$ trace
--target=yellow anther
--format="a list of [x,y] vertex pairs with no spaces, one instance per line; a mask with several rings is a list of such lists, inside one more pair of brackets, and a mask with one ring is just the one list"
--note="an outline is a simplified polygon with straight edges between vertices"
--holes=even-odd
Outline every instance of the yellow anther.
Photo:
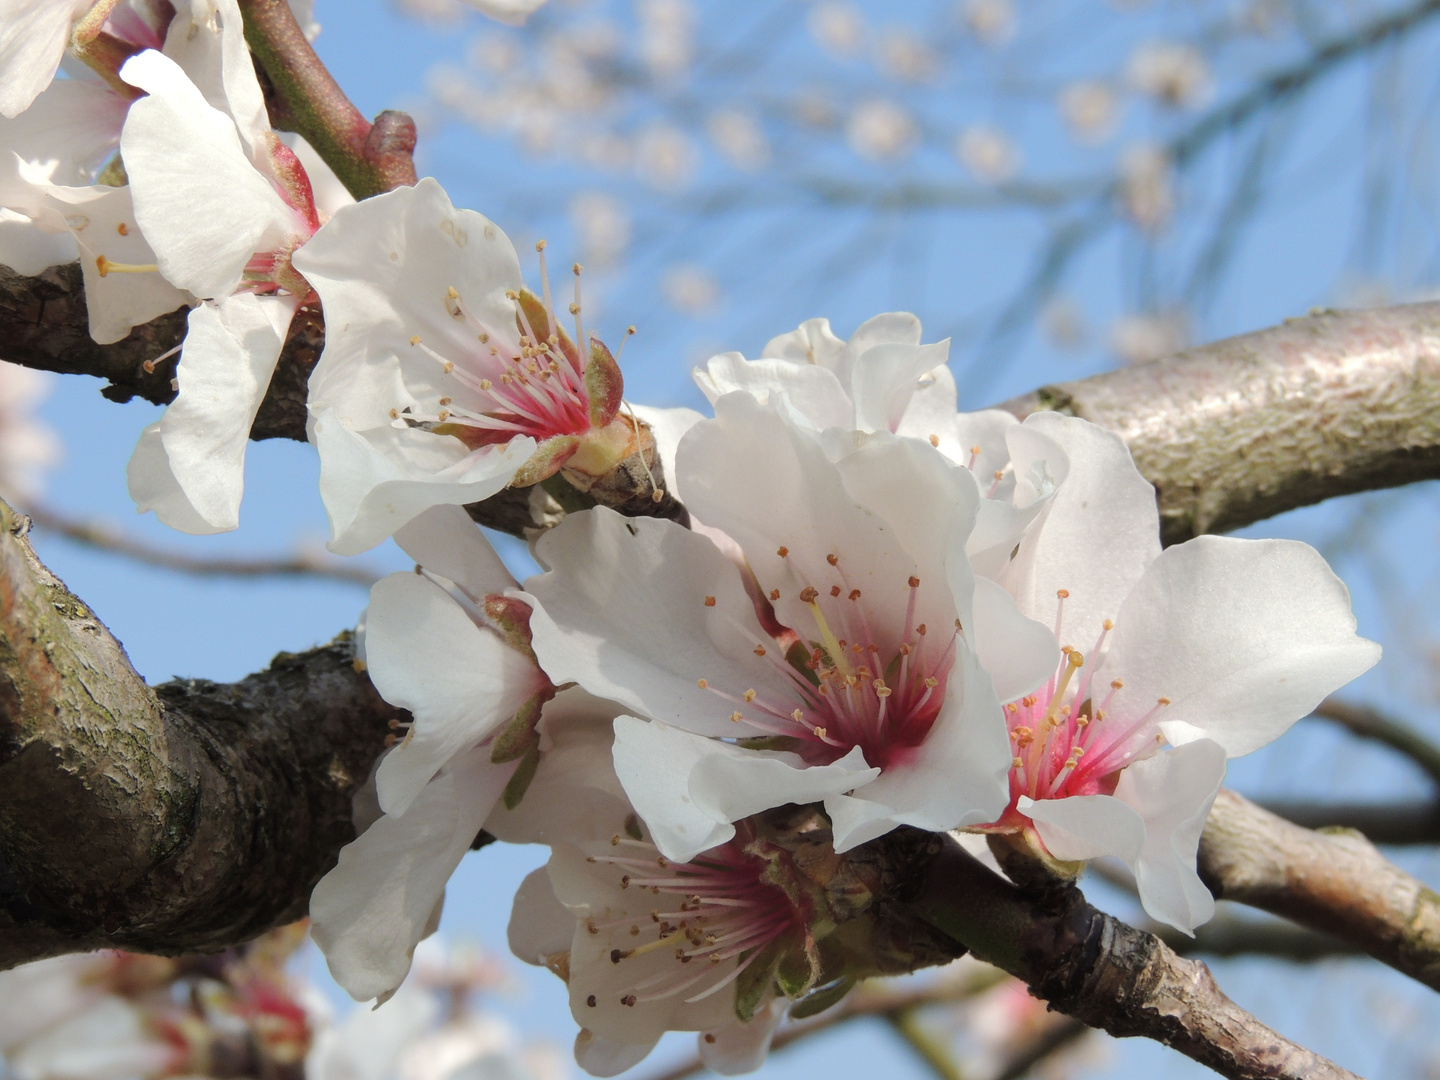
[[421,336],[417,334],[418,335],[412,335],[409,340],[409,345],[414,346],[420,344],[422,340]]

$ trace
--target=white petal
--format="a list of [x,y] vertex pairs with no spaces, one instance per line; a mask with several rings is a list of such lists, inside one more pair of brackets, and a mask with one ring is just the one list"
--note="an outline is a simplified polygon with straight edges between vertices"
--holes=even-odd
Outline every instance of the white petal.
[[455,583],[477,600],[490,595],[501,595],[518,584],[479,527],[461,506],[447,505],[430,508],[395,533],[396,544],[419,565]]
[[847,391],[833,373],[822,367],[778,359],[745,360],[739,353],[729,352],[712,357],[703,368],[694,368],[693,375],[696,383],[712,403],[729,392],[746,392],[763,404],[783,395],[812,428],[820,430],[832,427],[850,428],[854,426],[852,402]]
[[633,806],[649,828],[655,844],[666,857],[678,862],[688,862],[704,851],[729,841],[735,832],[732,822],[779,805],[812,803],[874,781],[881,771],[867,766],[859,746],[831,765],[807,767],[796,754],[747,750],[719,740],[696,735],[666,724],[622,715],[615,720],[614,768]]
[[1026,424],[1057,443],[1069,458],[1068,473],[1046,508],[1044,520],[1031,527],[1018,553],[999,577],[1027,615],[1051,626],[1057,614],[1057,590],[1067,589],[1060,641],[1087,652],[1099,636],[1104,618],[1114,618],[1121,602],[1160,550],[1158,516],[1153,487],[1140,475],[1124,442],[1115,434],[1086,421],[1050,412],[1029,417]]
[[835,850],[841,853],[904,824],[939,832],[998,819],[1009,799],[1008,775],[1013,757],[1000,703],[987,676],[971,653],[959,644],[944,706],[925,740],[909,758],[887,764],[878,779],[849,795],[831,796],[824,801],[833,823]]
[[244,267],[257,252],[271,251],[300,231],[299,218],[252,163],[230,116],[213,108],[173,60],[149,50],[125,62],[121,76],[150,94],[131,106],[120,142],[140,226],[156,253],[161,272],[169,281],[203,298],[227,296],[238,287]]
[[312,412],[311,436],[321,459],[321,493],[331,525],[330,550],[350,556],[373,548],[428,508],[438,505],[462,505],[483,500],[500,491],[536,448],[535,440],[527,436],[471,452],[458,439],[414,428],[379,427],[360,433],[334,412]]
[[537,558],[554,569],[525,582],[535,609],[531,621],[533,645],[542,666],[556,684],[572,681],[643,716],[664,720],[700,734],[730,738],[764,733],[730,720],[735,704],[698,685],[701,678],[736,696],[751,688],[770,701],[787,701],[792,693],[790,679],[752,652],[756,643],[771,640],[759,624],[737,568],[710,541],[674,523],[652,518],[629,519],[603,507],[569,515],[536,543]]
[[[1069,472],[1069,458],[1062,448],[1034,425],[1017,423],[1005,427],[997,456],[993,437],[985,443],[973,443],[982,447],[975,466],[977,477],[993,476],[994,470],[1009,465],[1006,474],[996,486],[995,497],[983,499],[976,527],[967,546],[976,574],[997,579],[1020,549],[1021,541],[1032,527],[1037,528],[1049,501],[1063,484]],[[1009,457],[996,466],[981,463],[987,458],[993,461],[998,456]]]
[[49,267],[75,261],[78,253],[73,238],[67,233],[56,233],[43,229],[28,216],[0,207],[0,264],[24,276],[36,276]]
[[13,117],[24,111],[53,80],[69,40],[72,22],[88,9],[90,0],[5,0],[0,5],[0,116]]
[[815,318],[802,323],[798,329],[771,339],[763,348],[761,356],[820,366],[832,370],[846,344],[833,333],[828,318]]
[[91,1008],[47,1032],[18,1050],[7,1062],[17,1080],[125,1080],[137,1076],[163,1075],[176,1066],[181,1055],[163,1039],[150,1033],[140,1009],[119,996],[108,996]]
[[127,481],[129,494],[136,503],[138,512],[154,511],[158,519],[172,528],[194,535],[204,535],[223,532],[234,526],[216,526],[201,516],[190,502],[171,469],[169,459],[163,444],[160,423],[156,422],[144,429],[127,465]]
[[[896,434],[928,440],[933,434],[942,438],[942,451],[962,465],[969,461],[969,446],[964,446],[964,457],[956,457],[943,445],[944,437],[955,430],[960,415],[957,410],[958,393],[954,377],[947,366],[940,365],[919,377],[900,422],[894,429]],[[988,410],[993,414],[1009,418],[1010,422],[1016,423],[1014,417],[1001,410]]]
[[382,580],[372,588],[366,623],[367,669],[373,683],[387,702],[411,710],[415,723],[407,739],[382,761],[376,776],[380,804],[387,814],[402,815],[446,761],[496,732],[539,689],[543,678],[531,660],[505,644],[500,635],[476,626],[459,605],[436,584],[412,573],[399,573]]
[[1224,746],[1231,757],[1248,753],[1279,736],[1329,694],[1378,662],[1380,646],[1357,636],[1348,591],[1314,548],[1289,540],[1248,540],[1203,536],[1167,550],[1155,561],[1120,608],[1105,667],[1108,676],[1123,678],[1127,712],[1147,708],[1162,695],[1172,702],[1157,715],[1163,732],[1173,744],[1209,737]]
[[0,149],[14,151],[22,158],[45,168],[52,183],[84,186],[118,149],[119,136],[130,102],[97,79],[67,78],[54,81],[26,111],[11,119],[0,119]]
[[403,817],[385,816],[340,852],[338,865],[316,886],[310,901],[311,934],[325,955],[333,978],[357,1000],[368,1000],[391,992],[405,979],[416,944],[426,935],[448,879],[469,848],[516,766],[490,764],[488,750],[482,748],[457,758],[425,788]]
[[950,341],[946,340],[932,345],[906,345],[886,344],[873,346],[857,359],[851,378],[851,389],[855,410],[854,426],[862,430],[896,431],[922,376],[947,362]]
[[1146,838],[1145,822],[1140,813],[1118,798],[1104,795],[1090,795],[1055,799],[1034,800],[1021,795],[1016,808],[1031,819],[1050,853],[1060,860],[1081,861],[1106,856],[1115,856],[1133,866],[1140,857]]
[[590,1075],[598,1077],[611,1077],[616,1076],[639,1064],[650,1052],[659,1038],[646,1043],[618,1043],[597,1035],[588,1029],[582,1028],[576,1037],[574,1045],[575,1061]]
[[160,420],[161,437],[171,474],[209,533],[237,528],[243,489],[243,467],[251,426],[268,387],[299,297],[260,297],[239,293],[216,304],[203,304],[192,310],[177,370],[179,393]]
[[892,312],[875,316],[860,325],[845,344],[838,355],[830,366],[844,386],[853,390],[852,379],[856,364],[861,356],[873,346],[893,344],[919,346],[921,337],[921,325],[918,317],[906,312]]
[[787,998],[779,997],[759,1009],[748,1022],[731,1023],[702,1034],[697,1041],[701,1058],[708,1069],[720,1075],[739,1075],[755,1071],[763,1064],[768,1054],[775,1031],[788,1014],[790,1002]]
[[999,584],[984,578],[976,578],[972,642],[982,666],[992,679],[1000,702],[1011,702],[1033,691],[1053,676],[1059,661],[1059,646],[1049,628],[1021,614],[1012,597]]
[[1213,741],[1203,739],[1135,763],[1122,771],[1114,796],[1142,815],[1146,826],[1145,844],[1137,860],[1131,861],[1143,907],[1152,917],[1188,933],[1212,917],[1215,901],[1196,873],[1198,844],[1208,815],[1226,773],[1225,749]]
[[513,954],[525,963],[542,966],[548,957],[569,951],[575,932],[575,917],[556,897],[549,878],[548,869],[542,866],[525,877],[516,893],[507,930],[507,940]]

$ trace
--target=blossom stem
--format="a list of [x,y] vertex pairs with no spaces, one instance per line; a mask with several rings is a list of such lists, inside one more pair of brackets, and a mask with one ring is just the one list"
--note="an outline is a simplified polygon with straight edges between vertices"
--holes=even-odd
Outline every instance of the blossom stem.
[[286,0],[240,0],[246,39],[275,91],[268,101],[274,126],[297,132],[310,143],[358,200],[417,182],[412,156],[415,139],[414,123],[404,113],[385,111],[371,125],[351,102],[310,45]]

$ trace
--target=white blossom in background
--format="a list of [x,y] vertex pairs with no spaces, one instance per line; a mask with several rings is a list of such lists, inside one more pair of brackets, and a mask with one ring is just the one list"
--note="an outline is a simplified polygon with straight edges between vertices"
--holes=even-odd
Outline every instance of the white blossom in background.
[[905,157],[914,149],[919,137],[918,127],[911,113],[895,102],[884,99],[870,99],[859,104],[851,112],[846,125],[847,144],[859,157],[878,162],[889,161]]
[[[496,554],[461,507],[440,505],[396,533],[396,541],[426,573],[397,573],[374,585],[364,621],[365,667],[384,700],[410,711],[414,718],[403,738],[381,760],[374,777],[377,817],[357,822],[358,838],[341,850],[338,865],[319,882],[311,897],[312,934],[338,983],[358,1000],[385,999],[405,980],[416,945],[433,930],[448,879],[529,754],[534,769],[534,726],[556,690],[537,665],[529,643],[528,608],[505,595],[517,586]],[[523,793],[523,773],[519,790],[509,789],[512,803]]]
[[1121,112],[1121,100],[1113,88],[1103,81],[1082,80],[1068,84],[1060,91],[1057,101],[1062,116],[1076,141],[1087,144],[1100,143],[1112,136],[1118,126]]
[[1125,148],[1120,157],[1120,204],[1123,211],[1134,223],[1147,232],[1157,232],[1170,222],[1175,210],[1175,201],[1173,167],[1169,156],[1163,148],[1152,144],[1138,143]]
[[1041,324],[1048,339],[1057,347],[1067,350],[1079,349],[1085,342],[1089,332],[1084,313],[1076,302],[1068,297],[1057,297],[1047,303],[1041,315]]
[[1005,704],[1013,752],[1010,807],[987,831],[1019,836],[1031,849],[1062,863],[1115,855],[1132,868],[1146,913],[1187,933],[1211,917],[1215,904],[1194,870],[1200,834],[1224,775],[1226,759],[1250,753],[1277,738],[1329,694],[1376,664],[1380,646],[1357,636],[1348,591],[1313,548],[1295,541],[1199,537],[1161,552],[1155,490],[1138,472],[1120,436],[1077,418],[1042,412],[1028,421],[1064,449],[1070,466],[1039,527],[1030,530],[997,577],[1027,616],[1051,626],[1062,659],[1044,686]]
[[1180,351],[1190,344],[1190,322],[1184,310],[1171,311],[1128,315],[1117,320],[1112,326],[1110,334],[1110,345],[1115,354],[1123,363],[1131,365],[1146,363]]
[[1202,53],[1192,45],[1167,41],[1150,41],[1138,45],[1127,62],[1125,72],[1127,80],[1133,89],[1171,107],[1192,108],[1204,103],[1212,89],[1209,68]]
[[676,310],[693,315],[699,315],[711,312],[722,302],[723,295],[719,282],[708,269],[694,264],[681,264],[667,269],[662,276],[661,291],[666,299]]
[[617,262],[626,252],[631,242],[633,229],[631,216],[624,202],[609,193],[589,190],[578,195],[571,201],[569,209],[570,220],[578,235],[583,256],[588,265],[606,266]]
[[153,267],[130,265],[100,254],[101,274],[152,271],[204,301],[191,312],[176,371],[178,395],[161,419],[144,430],[126,471],[130,492],[142,513],[152,509],[165,524],[190,533],[212,533],[236,529],[243,490],[244,458],[249,432],[281,352],[291,320],[311,288],[293,267],[292,256],[339,206],[317,204],[317,194],[352,202],[337,182],[319,183],[324,167],[312,155],[315,183],[298,155],[271,128],[253,63],[238,29],[242,20],[235,0],[218,0],[214,14],[223,29],[219,87],[201,88],[169,56],[150,50],[129,59],[120,74],[148,94],[128,111],[121,142],[137,223],[155,253]]
[[38,496],[43,485],[43,474],[60,461],[62,446],[53,429],[36,418],[35,409],[49,394],[54,381],[51,374],[0,361],[0,497],[21,503]]
[[964,130],[957,141],[955,151],[958,159],[978,181],[988,184],[998,184],[1013,179],[1020,170],[1022,160],[1019,148],[1007,134],[999,129],[988,125],[975,125]]
[[877,60],[880,70],[890,77],[902,81],[919,83],[929,81],[937,75],[941,65],[940,57],[920,36],[911,31],[903,29],[889,29],[881,35],[877,50]]
[[401,188],[345,208],[296,255],[296,265],[319,293],[327,318],[327,341],[309,382],[310,436],[320,455],[322,498],[331,522],[331,550],[352,555],[374,546],[430,506],[479,502],[509,485],[534,485],[562,469],[582,484],[604,475],[636,450],[640,433],[622,411],[620,371],[603,343],[583,329],[577,264],[572,338],[558,314],[542,264],[542,297],[524,291],[517,255],[504,233],[477,212],[456,209],[438,183],[428,177],[413,187]]
[[639,0],[636,6],[636,16],[639,23],[639,53],[652,78],[658,81],[672,80],[682,75],[691,65],[693,49],[693,31],[696,15],[690,0]]
[[867,31],[863,16],[858,8],[846,0],[823,0],[812,7],[807,17],[807,27],[814,40],[823,48],[840,57],[850,56],[859,52],[863,44]]
[[966,0],[964,7],[964,18],[966,26],[978,41],[990,47],[997,47],[1008,43],[1014,37],[1017,21],[1012,0]]
[[652,187],[664,191],[676,191],[687,187],[693,179],[699,166],[699,153],[691,137],[680,128],[661,123],[649,126],[640,133],[636,145],[635,167],[640,178]]
[[[937,830],[980,820],[995,799],[1001,737],[996,691],[1008,701],[1020,685],[1037,686],[1054,661],[1046,630],[1021,618],[999,588],[974,579],[965,550],[981,499],[974,477],[925,442],[877,432],[832,461],[815,437],[743,392],[716,401],[716,419],[696,423],[679,443],[674,485],[697,520],[723,535],[728,546],[664,520],[626,519],[604,509],[573,514],[539,540],[535,554],[549,572],[527,581],[536,654],[552,680],[572,681],[636,714],[616,720],[616,764],[628,795],[667,857],[682,861],[733,836],[732,821],[781,804],[825,801],[841,852],[905,823]],[[798,648],[811,680],[785,657]]]
[[763,1062],[773,1033],[789,1006],[774,983],[780,959],[804,952],[810,928],[794,900],[775,881],[779,869],[739,838],[703,853],[689,863],[670,862],[648,839],[610,763],[611,734],[608,725],[547,720],[541,724],[549,744],[526,800],[515,812],[498,810],[485,826],[504,840],[547,843],[553,851],[548,864],[528,876],[516,894],[508,934],[513,953],[525,962],[547,967],[568,982],[571,1012],[580,1029],[575,1042],[576,1062],[595,1076],[612,1076],[642,1061],[666,1030],[697,1031],[700,1055],[708,1068],[723,1075],[752,1071]]
[[515,26],[523,25],[531,14],[543,5],[547,0],[464,0],[468,5],[483,14],[504,24]]
[[762,128],[756,119],[749,113],[735,109],[723,109],[712,114],[707,122],[707,133],[716,150],[731,164],[743,171],[751,172],[762,168],[770,161],[770,146]]
[[791,108],[796,122],[807,128],[822,131],[838,128],[843,119],[838,102],[830,91],[822,87],[812,87],[803,90],[796,95],[791,104]]

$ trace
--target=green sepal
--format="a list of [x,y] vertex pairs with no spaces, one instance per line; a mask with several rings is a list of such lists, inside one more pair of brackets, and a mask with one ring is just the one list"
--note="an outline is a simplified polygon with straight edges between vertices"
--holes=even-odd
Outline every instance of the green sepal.
[[[775,971],[779,964],[785,947],[781,941],[775,941],[766,946],[761,955],[752,962],[736,980],[735,993],[735,1014],[743,1022],[748,1022],[765,999],[775,983]],[[740,963],[749,958],[742,955]]]
[[818,687],[820,683],[818,671],[807,666],[811,662],[812,650],[803,641],[797,639],[786,652],[785,658],[787,663],[814,686]]
[[792,736],[776,735],[737,739],[735,744],[745,749],[764,751],[799,751],[804,745],[803,740]]
[[858,983],[857,979],[848,974],[815,989],[795,1003],[790,1010],[789,1015],[791,1019],[798,1020],[819,1014],[844,999]]
[[570,434],[553,436],[540,443],[530,457],[517,469],[510,482],[511,487],[525,487],[533,485],[553,476],[578,449],[581,441],[579,435]]
[[521,802],[536,773],[541,756],[538,741],[526,751],[514,773],[507,784],[502,794],[502,800],[507,810],[514,810]]
[[618,413],[623,398],[623,380],[619,367],[607,347],[595,337],[590,340],[590,357],[583,372],[589,404],[589,417],[592,428],[602,428],[609,424]]
[[791,999],[797,999],[809,993],[818,981],[819,975],[819,958],[813,949],[801,950],[792,948],[785,951],[776,967],[776,980],[781,990]]
[[[518,303],[526,319],[538,338],[536,345],[547,345],[549,335],[553,334],[557,337],[560,350],[569,361],[578,368],[580,364],[580,356],[573,340],[557,322],[552,324],[543,299],[528,289],[522,288],[519,293]],[[525,333],[525,325],[519,322],[518,328]]]
[[504,764],[522,757],[538,744],[539,738],[536,726],[540,718],[543,706],[553,695],[553,690],[548,689],[535,695],[524,703],[505,727],[495,738],[492,744],[491,762],[495,764]]
[[522,600],[498,594],[489,594],[484,601],[484,611],[501,633],[507,645],[538,664],[538,660],[533,650],[532,641],[533,637],[530,626],[531,607]]

